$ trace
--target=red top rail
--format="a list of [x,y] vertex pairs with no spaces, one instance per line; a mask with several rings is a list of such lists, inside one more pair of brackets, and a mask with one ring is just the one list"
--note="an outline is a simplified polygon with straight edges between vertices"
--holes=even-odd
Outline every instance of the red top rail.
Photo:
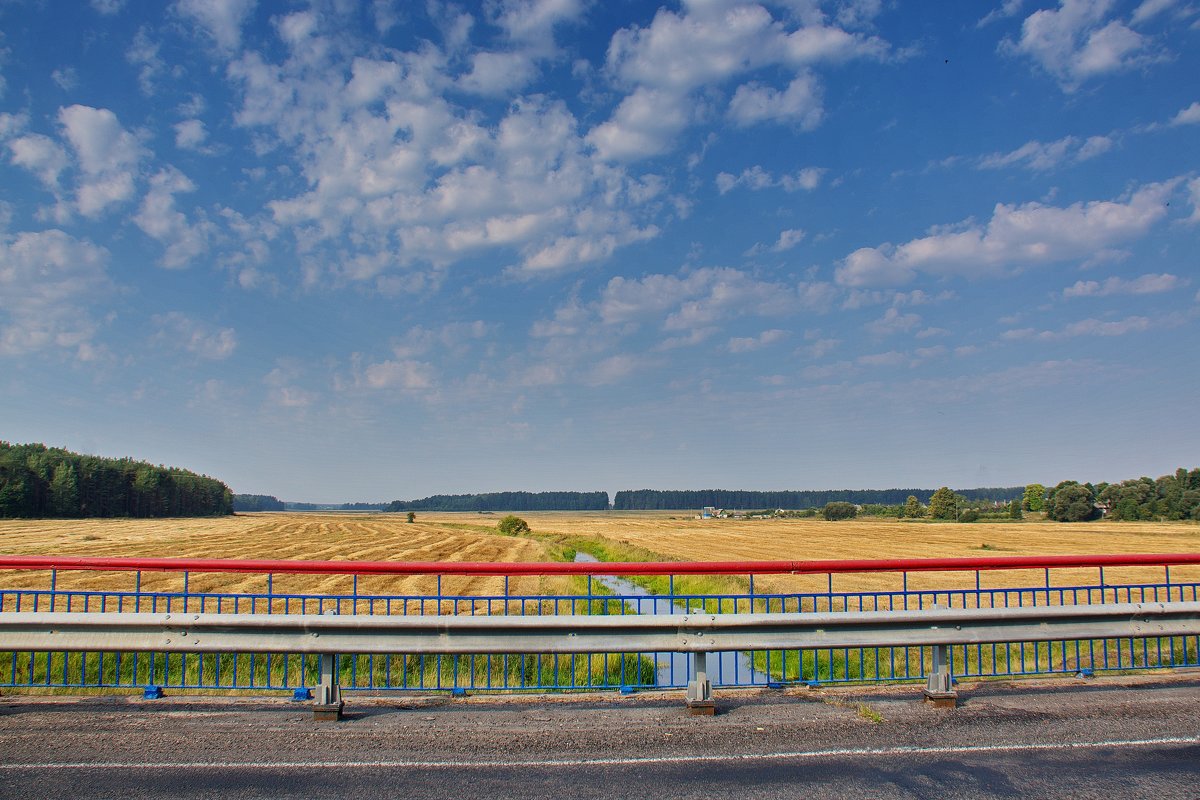
[[824,574],[893,572],[975,571],[1150,566],[1200,565],[1200,553],[1160,554],[1074,555],[863,560],[656,562],[554,562],[526,563],[258,560],[225,559],[88,557],[0,555],[0,569],[15,570],[157,571],[223,573],[385,575],[529,576],[534,575],[715,575]]

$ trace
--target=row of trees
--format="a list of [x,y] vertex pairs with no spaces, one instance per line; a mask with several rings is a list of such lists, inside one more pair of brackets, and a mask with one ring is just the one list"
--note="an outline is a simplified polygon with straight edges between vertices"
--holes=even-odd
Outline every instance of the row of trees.
[[[911,495],[922,503],[929,503],[935,491],[927,489],[754,491],[734,490],[643,490],[619,490],[614,497],[613,508],[619,510],[666,510],[711,507],[731,509],[789,509],[822,508],[832,502],[845,502],[857,505],[902,506]],[[970,502],[999,500],[1006,501],[1021,497],[1023,487],[960,489],[958,495]]]
[[503,510],[514,511],[588,511],[609,509],[607,492],[497,492],[495,493],[452,495],[437,495],[411,501],[395,500],[382,509],[387,512],[416,511],[463,511],[470,512]]
[[286,509],[284,502],[273,496],[269,495],[247,494],[233,494],[233,512],[283,511]]
[[942,487],[931,494],[928,505],[922,504],[916,495],[910,495],[903,504],[886,505],[872,504],[857,506],[852,503],[835,501],[825,505],[821,511],[826,520],[850,519],[860,516],[907,518],[918,518],[929,517],[933,519],[973,522],[986,518],[997,519],[1022,519],[1021,501],[1015,498],[1005,502],[993,500],[973,500],[946,487]]
[[[1153,479],[1146,477],[1126,480],[1115,484],[1102,483],[1096,484],[1063,481],[1047,492],[1043,504],[1047,517],[1059,521],[1085,521],[1103,516],[1115,520],[1200,520],[1200,468],[1179,468],[1172,474]],[[1030,486],[1034,492],[1041,487]]]
[[130,459],[113,459],[79,454],[41,444],[12,444],[0,441],[0,518],[217,516],[233,512],[233,495],[223,482],[182,469],[154,465]]

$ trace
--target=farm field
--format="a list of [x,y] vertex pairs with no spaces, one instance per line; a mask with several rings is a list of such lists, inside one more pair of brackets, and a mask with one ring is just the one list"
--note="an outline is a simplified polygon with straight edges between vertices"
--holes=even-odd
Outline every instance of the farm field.
[[[622,517],[602,514],[582,515],[531,514],[527,516],[533,530],[592,537],[651,550],[680,560],[779,560],[868,559],[1200,552],[1200,525],[1192,522],[1114,522],[1062,523],[1040,520],[962,524],[863,518],[832,523],[821,519],[700,519],[677,512],[645,512]],[[755,582],[765,590],[794,590],[799,587],[821,589],[826,579],[795,576],[762,577]],[[850,589],[898,588],[887,576],[846,575],[837,577],[836,587]],[[964,576],[912,573],[909,583],[912,588],[943,588]],[[993,585],[1030,585],[1044,581],[1044,574],[992,573]],[[1163,570],[1113,569],[1109,580],[1161,579]],[[1200,578],[1200,570],[1175,569],[1171,576]],[[1071,576],[1064,569],[1054,576],[1059,579]]]
[[[0,552],[5,554],[93,556],[385,561],[464,561],[505,562],[550,560],[546,543],[534,540],[496,535],[494,526],[466,525],[453,521],[407,523],[403,515],[267,513],[214,518],[155,519],[0,520]],[[344,576],[279,575],[272,578],[275,592],[349,592],[353,579]],[[436,578],[432,576],[385,577],[365,576],[359,579],[359,592],[435,594]],[[262,575],[196,575],[190,576],[191,591],[260,592],[266,590]],[[132,578],[128,573],[63,573],[58,576],[59,588],[130,589]],[[445,591],[480,594],[503,592],[503,577],[455,578]],[[177,575],[146,572],[141,583],[145,590],[178,590]],[[45,576],[0,573],[0,588],[45,586]],[[538,578],[512,579],[512,592],[537,591]]]
[[[792,560],[1008,556],[1012,555],[1200,552],[1200,525],[1193,523],[1098,522],[1071,524],[1039,521],[961,524],[865,519],[833,523],[818,519],[697,519],[689,512],[522,512],[534,531],[531,537],[503,537],[494,531],[501,514],[420,513],[411,525],[400,514],[318,513],[242,514],[226,518],[131,520],[0,520],[0,552],[8,554],[330,560],[461,561],[548,561],[580,540],[597,542],[623,557],[646,559],[655,554],[673,560]],[[435,593],[435,577],[416,576],[399,578],[362,577],[359,592]],[[340,592],[349,589],[350,578],[336,576],[280,576],[274,578],[274,591]],[[190,579],[193,591],[263,591],[263,576],[195,575]],[[758,591],[824,590],[827,580],[817,576],[761,576],[755,580]],[[909,588],[950,588],[974,583],[974,574],[914,573],[909,578]],[[886,590],[899,588],[899,576],[844,575],[836,577],[836,589]],[[445,593],[501,593],[503,578],[445,578]],[[1038,585],[1045,579],[1041,572],[992,572],[984,577],[984,586]],[[1109,583],[1162,579],[1162,570],[1124,568],[1105,571]],[[109,573],[88,576],[89,588],[129,588],[130,575]],[[511,593],[534,594],[556,579],[512,578]],[[0,586],[44,585],[44,575],[0,574]],[[1094,582],[1096,570],[1054,572],[1055,583]],[[176,576],[144,574],[143,588],[170,590]],[[83,575],[63,573],[57,578],[62,589],[82,585]],[[1172,578],[1200,580],[1200,569],[1174,568]]]

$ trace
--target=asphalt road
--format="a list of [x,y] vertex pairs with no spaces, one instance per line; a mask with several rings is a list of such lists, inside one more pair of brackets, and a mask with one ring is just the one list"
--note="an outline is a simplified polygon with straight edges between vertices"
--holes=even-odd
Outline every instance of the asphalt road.
[[304,705],[263,699],[0,698],[0,798],[320,797],[357,798],[696,798],[1121,797],[1200,798],[1200,675],[1184,675],[1054,682],[986,683],[960,688],[963,702],[953,711],[923,705],[918,687],[718,692],[720,714],[712,719],[686,715],[679,694],[516,699],[368,698],[350,694],[344,721],[318,724]]

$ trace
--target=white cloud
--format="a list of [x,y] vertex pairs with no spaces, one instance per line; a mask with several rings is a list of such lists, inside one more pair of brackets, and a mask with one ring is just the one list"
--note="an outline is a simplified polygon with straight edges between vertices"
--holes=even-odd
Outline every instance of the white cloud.
[[1173,126],[1196,124],[1200,124],[1200,102],[1193,102],[1191,105],[1179,111],[1169,124]]
[[111,288],[104,268],[109,256],[108,251],[85,240],[76,239],[59,229],[0,236],[0,356],[15,356],[52,348],[74,348],[82,358],[88,352],[95,327],[87,311],[88,301]]
[[1180,179],[1141,186],[1125,200],[1081,202],[1062,208],[1032,202],[1018,206],[997,203],[986,228],[974,222],[902,244],[862,248],[847,256],[835,272],[837,282],[849,287],[902,285],[920,272],[971,276],[1015,273],[1033,265],[1085,258],[1117,244],[1139,238],[1166,215],[1168,200]]
[[484,339],[494,327],[481,320],[476,320],[471,322],[449,323],[434,330],[416,325],[391,344],[393,353],[398,359],[410,359],[428,354],[436,348],[459,355],[465,353],[471,343]]
[[1200,223],[1200,178],[1194,178],[1187,184],[1190,196],[1190,202],[1192,206],[1192,213],[1188,220],[1191,223]]
[[61,89],[65,91],[70,91],[77,87],[79,82],[77,70],[71,66],[52,70],[51,77],[52,81]]
[[805,310],[824,311],[832,304],[833,287],[823,283],[804,283],[792,286],[783,283],[757,280],[748,273],[729,268],[705,268],[679,275],[654,274],[638,279],[616,277],[610,280],[602,293],[598,308],[599,317],[605,324],[617,324],[652,317],[663,318],[662,329],[669,331],[683,331],[708,326],[719,320],[740,316],[786,314]]
[[823,358],[827,355],[835,350],[841,344],[841,340],[834,338],[817,338],[810,343],[799,350],[809,357],[815,359]]
[[57,189],[60,175],[68,164],[67,153],[57,142],[41,134],[30,134],[11,140],[8,144],[12,153],[11,162],[35,173],[41,182],[50,189]]
[[368,365],[361,373],[359,384],[371,389],[398,389],[408,392],[424,391],[433,388],[435,381],[434,371],[430,364],[410,359],[388,360]]
[[203,121],[196,119],[188,119],[174,125],[176,148],[198,152],[204,152],[204,144],[207,139],[207,132]]
[[59,110],[58,118],[66,137],[72,146],[83,174],[76,188],[76,198],[79,210],[84,216],[95,217],[104,211],[108,206],[128,200],[134,193],[134,183],[139,162],[145,153],[135,136],[122,128],[115,114],[109,110],[80,105],[73,105]]
[[980,168],[996,169],[1019,164],[1033,171],[1043,171],[1055,168],[1065,161],[1079,163],[1090,159],[1109,151],[1114,143],[1109,137],[1095,136],[1082,140],[1073,136],[1069,136],[1048,144],[1033,140],[1008,153],[994,153],[982,158],[979,164]]
[[[820,85],[806,70],[816,63],[842,61],[857,57],[882,58],[889,50],[884,42],[825,25],[814,15],[807,15],[809,24],[793,28],[790,20],[776,20],[763,5],[693,2],[685,4],[680,13],[661,7],[649,25],[624,28],[611,37],[605,69],[620,84],[633,88],[609,119],[592,130],[589,139],[604,159],[629,161],[665,153],[675,148],[678,136],[692,121],[691,111],[697,105],[691,95],[703,87],[719,87],[741,76],[771,67],[795,72],[786,89],[776,89],[758,82],[746,83],[736,92],[728,112],[742,126],[769,120],[794,120],[805,130],[821,122]],[[663,118],[653,116],[657,108]]]
[[732,353],[743,353],[758,350],[781,340],[787,336],[787,331],[779,329],[769,329],[754,337],[735,337],[730,339],[727,345],[728,351]]
[[178,0],[175,7],[180,14],[199,24],[213,39],[221,49],[231,51],[240,47],[242,26],[256,4],[254,0]]
[[977,23],[977,27],[981,28],[987,25],[997,21],[1017,16],[1020,12],[1025,0],[1004,0],[1000,7],[995,9],[990,12]]
[[623,99],[611,119],[593,129],[587,136],[588,142],[595,147],[599,156],[604,160],[629,161],[660,155],[672,149],[675,138],[692,122],[692,110],[681,95],[654,88],[640,87]]
[[553,41],[553,31],[556,26],[580,20],[588,7],[584,0],[506,0],[499,5],[494,21],[510,39],[533,47],[544,48]]
[[537,72],[536,66],[527,54],[516,52],[479,52],[471,57],[472,70],[458,80],[459,87],[467,91],[484,95],[498,96],[512,93],[524,87],[534,78]]
[[743,170],[741,174],[736,176],[730,173],[722,172],[718,174],[715,180],[719,192],[723,195],[738,187],[744,187],[753,191],[759,191],[771,188],[781,188],[790,193],[801,190],[812,191],[818,188],[827,169],[812,167],[802,169],[795,173],[776,176],[765,170],[759,164]]
[[1041,331],[1031,328],[1015,329],[1004,332],[1001,338],[1009,341],[1032,340],[1049,341],[1083,336],[1098,337],[1122,336],[1131,333],[1143,332],[1150,329],[1152,323],[1148,318],[1140,316],[1131,316],[1121,320],[1101,320],[1089,318],[1068,324],[1056,331],[1046,330]]
[[167,167],[150,179],[150,188],[134,220],[141,230],[164,245],[166,249],[160,263],[168,269],[184,267],[193,259],[207,251],[209,240],[214,231],[214,225],[204,220],[194,224],[189,224],[185,215],[175,208],[175,194],[192,192],[196,188],[187,177],[173,167]]
[[90,0],[92,7],[98,12],[104,15],[113,15],[119,12],[124,6],[127,0]]
[[180,312],[171,312],[164,314],[156,315],[151,319],[157,329],[156,340],[164,343],[171,347],[188,352],[207,360],[224,360],[233,354],[238,344],[236,333],[233,328],[215,328],[202,322],[195,320]]
[[902,314],[896,307],[888,308],[882,318],[865,325],[867,331],[877,338],[885,338],[900,333],[907,333],[920,326],[922,319],[920,315],[913,313]]
[[1178,4],[1178,0],[1144,0],[1135,10],[1131,18],[1131,23],[1135,25],[1141,24]]
[[652,362],[645,357],[631,354],[618,354],[606,358],[597,363],[586,375],[585,382],[593,386],[597,386],[613,384],[621,381],[640,369],[649,366]]
[[890,351],[876,354],[867,354],[860,356],[855,359],[855,363],[861,366],[874,367],[887,367],[898,366],[909,362],[909,357],[904,353],[896,351]]
[[1087,79],[1132,67],[1151,57],[1151,41],[1117,21],[1108,21],[1108,15],[1114,4],[1114,0],[1060,0],[1059,8],[1038,10],[1025,19],[1019,42],[1006,41],[1002,49],[1031,58],[1057,80],[1064,91],[1073,92]]
[[783,252],[792,249],[802,242],[806,235],[805,231],[801,229],[786,229],[780,233],[778,239],[771,249],[775,252]]
[[783,122],[794,122],[801,130],[808,131],[818,127],[823,117],[821,92],[818,82],[811,74],[804,74],[794,79],[783,92],[754,82],[739,86],[729,104],[729,116],[737,125],[744,127],[768,121]]
[[140,91],[147,96],[153,96],[157,89],[157,81],[160,75],[166,68],[166,64],[159,54],[159,44],[151,39],[149,31],[144,27],[138,30],[130,47],[126,52],[125,57],[128,62],[140,67],[138,79]]
[[1128,280],[1118,277],[1111,277],[1102,282],[1092,281],[1079,281],[1063,291],[1063,298],[1142,295],[1171,292],[1178,290],[1188,285],[1189,281],[1172,274],[1164,273],[1162,274],[1146,274],[1132,280]]
[[476,109],[455,106],[441,93],[451,87],[450,64],[434,49],[340,62],[337,49],[313,43],[278,66],[251,52],[230,64],[229,75],[244,94],[236,123],[270,133],[301,169],[307,191],[267,203],[275,223],[296,233],[299,249],[311,265],[310,286],[327,275],[339,279],[394,284],[420,278],[422,269],[437,269],[486,251],[508,252],[509,273],[524,277],[553,273],[608,257],[619,248],[657,236],[660,228],[649,219],[663,213],[661,179],[633,177],[621,169],[599,164],[565,103],[538,95],[515,100],[497,123],[486,126]]

